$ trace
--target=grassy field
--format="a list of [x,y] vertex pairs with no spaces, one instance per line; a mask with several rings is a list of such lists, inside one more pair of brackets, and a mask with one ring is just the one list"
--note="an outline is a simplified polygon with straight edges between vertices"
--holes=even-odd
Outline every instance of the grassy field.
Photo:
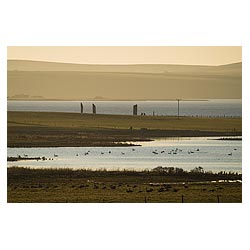
[[183,117],[167,116],[141,116],[88,114],[66,113],[32,112],[8,112],[8,147],[33,146],[115,146],[114,143],[121,143],[127,141],[134,141],[147,140],[158,137],[185,136],[222,136],[241,135],[242,131],[242,118],[236,118]]
[[217,180],[237,180],[241,179],[241,175],[236,174],[188,173],[187,172],[175,174],[147,171],[138,172],[132,171],[94,171],[86,170],[58,169],[57,170],[47,169],[8,168],[8,202],[91,202],[98,203],[103,202],[108,203],[112,202],[139,203],[149,202],[158,203],[164,203],[169,202],[182,203],[208,202],[212,203],[219,202],[225,203],[230,202],[242,202],[242,186],[240,182],[210,182]]
[[166,130],[200,130],[202,131],[241,132],[241,118],[224,118],[180,117],[180,118],[173,116],[140,116],[118,115],[85,114],[71,113],[64,113],[56,112],[52,113],[46,112],[8,112],[8,126],[14,126],[18,125],[25,126],[42,126],[68,128],[93,128],[97,129],[101,128],[114,129],[128,129],[131,127],[134,129],[141,129],[141,128]]

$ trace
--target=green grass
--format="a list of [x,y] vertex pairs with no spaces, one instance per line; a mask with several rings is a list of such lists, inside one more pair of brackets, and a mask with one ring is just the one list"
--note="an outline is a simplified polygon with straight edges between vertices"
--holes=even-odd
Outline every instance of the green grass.
[[8,112],[8,147],[38,147],[77,146],[118,146],[124,146],[123,142],[133,141],[133,142],[152,139],[160,137],[205,136],[226,136],[241,135],[241,118],[214,118],[182,117],[179,118],[171,116],[139,116],[117,115],[101,115],[69,113],[25,112]]
[[68,113],[31,112],[8,112],[8,126],[44,126],[48,127],[75,128],[110,129],[128,129],[131,127],[134,129],[138,129],[145,128],[150,129],[173,130],[190,130],[213,131],[236,131],[241,132],[242,126],[241,118],[231,118],[187,117],[180,117],[180,118],[173,116],[140,116],[118,115],[84,114]]
[[[135,203],[154,202],[160,203],[173,202],[181,203],[183,198],[185,202],[191,203],[198,202],[219,202],[237,202],[242,202],[242,191],[241,183],[233,183],[229,182],[221,183],[205,183],[205,181],[224,179],[241,179],[241,175],[231,174],[224,175],[220,174],[194,174],[188,173],[172,175],[149,171],[136,172],[134,171],[99,171],[63,169],[60,170],[42,169],[8,168],[8,202],[93,202],[98,203],[103,202],[107,203],[114,202]],[[156,186],[151,183],[158,183]]]

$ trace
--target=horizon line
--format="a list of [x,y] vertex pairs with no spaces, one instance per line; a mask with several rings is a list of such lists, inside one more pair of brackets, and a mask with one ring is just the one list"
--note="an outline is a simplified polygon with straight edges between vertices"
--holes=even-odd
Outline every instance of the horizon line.
[[7,61],[15,60],[16,61],[28,61],[35,62],[52,63],[71,64],[84,65],[88,65],[95,66],[99,65],[104,66],[124,66],[143,65],[166,65],[185,66],[208,66],[213,67],[229,65],[233,64],[237,64],[242,63],[242,61],[230,62],[231,63],[213,65],[209,64],[187,64],[169,63],[130,63],[132,64],[126,63],[115,63],[117,64],[111,63],[107,64],[101,63],[87,63],[71,62],[53,61],[46,61],[30,59],[25,59],[11,58],[7,58]]

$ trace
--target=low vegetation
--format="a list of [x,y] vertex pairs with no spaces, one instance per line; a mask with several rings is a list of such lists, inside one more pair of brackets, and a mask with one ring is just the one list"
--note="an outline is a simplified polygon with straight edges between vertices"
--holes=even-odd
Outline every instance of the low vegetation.
[[35,147],[80,146],[126,146],[133,145],[124,142],[135,142],[159,137],[208,136],[230,136],[241,135],[242,131],[241,126],[242,122],[241,118],[184,117],[164,116],[143,116],[86,114],[68,113],[30,112],[8,112],[8,147]]
[[34,169],[26,168],[12,167],[8,169],[8,202],[109,202],[135,202],[139,203],[148,202],[155,202],[159,203],[172,202],[242,202],[242,188],[241,183],[242,175],[237,173],[232,173],[222,172],[218,173],[206,172],[199,166],[191,171],[185,171],[180,168],[168,168],[158,167],[152,170],[138,171],[108,171],[104,169],[96,171],[85,169],[78,170],[68,169]]

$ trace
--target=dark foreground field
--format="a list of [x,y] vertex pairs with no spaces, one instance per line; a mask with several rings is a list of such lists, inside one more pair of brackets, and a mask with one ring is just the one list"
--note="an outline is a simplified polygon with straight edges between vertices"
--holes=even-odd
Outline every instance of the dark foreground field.
[[[215,174],[202,172],[198,169],[192,172],[186,172],[179,169],[167,169],[167,171],[144,171],[140,172],[130,171],[100,171],[61,169],[57,170],[47,169],[9,168],[8,169],[8,202],[91,202],[98,203],[102,202],[109,203],[113,202],[134,203],[142,203],[146,202],[161,203],[175,202],[176,203],[193,203],[208,202],[213,203],[220,202],[224,203],[231,202],[237,203],[242,202],[242,187],[241,182],[231,182],[234,180],[241,180],[241,175],[232,173],[222,173]],[[220,180],[230,180],[232,181],[218,182]]]
[[188,117],[162,116],[143,116],[87,114],[68,113],[30,112],[8,112],[8,147],[57,147],[64,146],[68,147],[72,146],[129,146],[123,142],[133,142],[149,140],[153,138],[164,137],[176,137],[209,136],[233,136],[242,134],[242,118],[210,117]]

